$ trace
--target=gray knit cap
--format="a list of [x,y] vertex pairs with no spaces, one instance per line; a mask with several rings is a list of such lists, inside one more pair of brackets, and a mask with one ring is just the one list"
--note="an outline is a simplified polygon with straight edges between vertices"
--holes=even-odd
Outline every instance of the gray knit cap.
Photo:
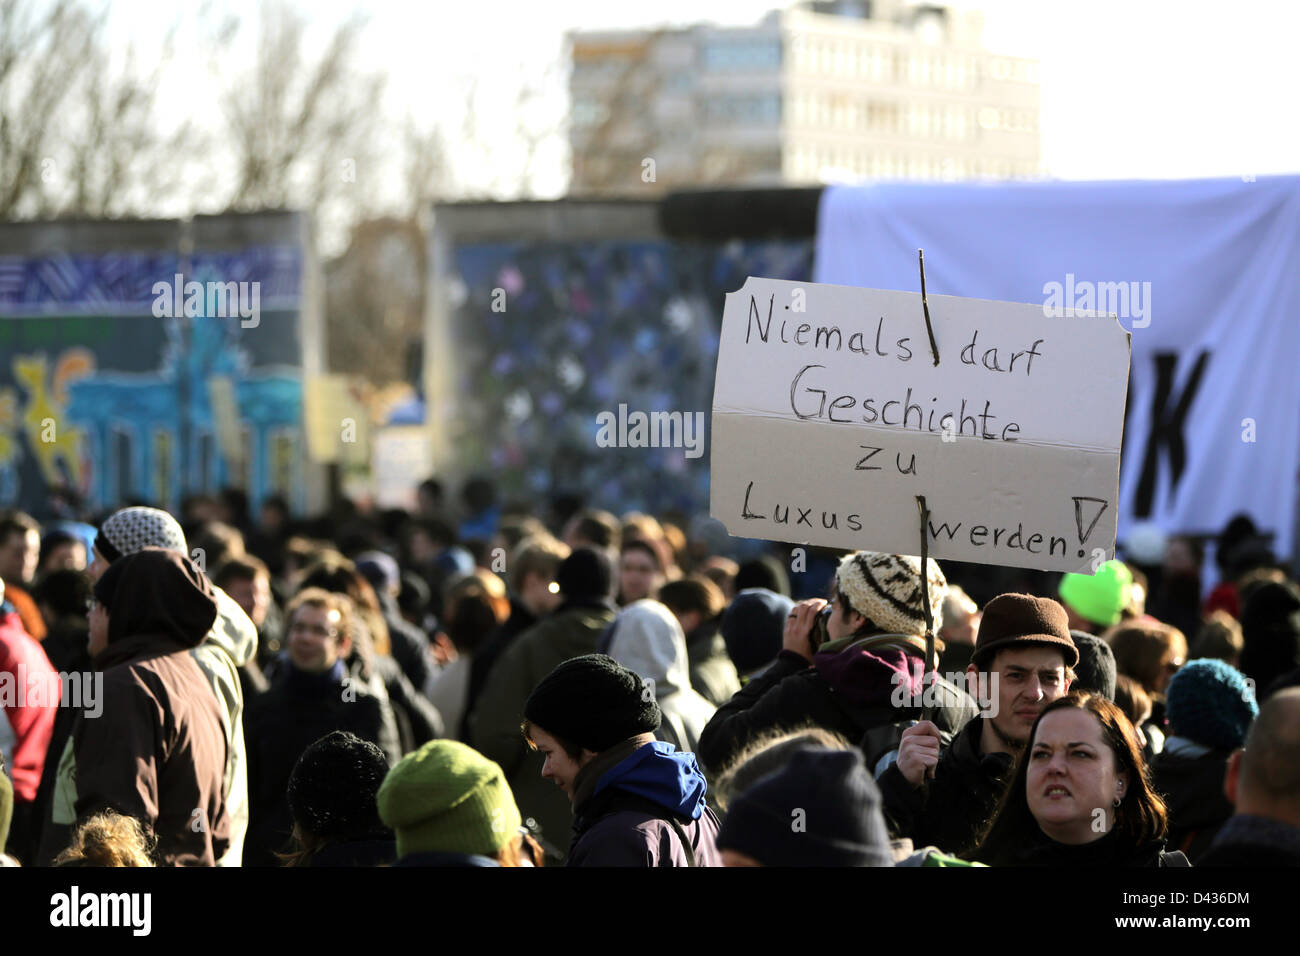
[[165,511],[149,507],[137,506],[119,510],[108,517],[100,527],[95,546],[110,563],[120,557],[137,552],[147,547],[158,547],[188,556],[188,549],[183,530],[175,518]]

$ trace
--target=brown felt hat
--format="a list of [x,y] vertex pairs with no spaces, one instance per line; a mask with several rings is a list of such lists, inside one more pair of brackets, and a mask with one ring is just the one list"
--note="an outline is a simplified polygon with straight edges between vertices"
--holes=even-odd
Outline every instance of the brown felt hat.
[[1069,632],[1069,619],[1064,607],[1054,599],[1034,597],[1026,594],[1010,593],[997,596],[984,607],[980,624],[975,650],[972,658],[977,668],[986,669],[996,651],[1013,644],[1046,644],[1060,647],[1064,652],[1066,666],[1073,667],[1078,664],[1079,656],[1077,648]]

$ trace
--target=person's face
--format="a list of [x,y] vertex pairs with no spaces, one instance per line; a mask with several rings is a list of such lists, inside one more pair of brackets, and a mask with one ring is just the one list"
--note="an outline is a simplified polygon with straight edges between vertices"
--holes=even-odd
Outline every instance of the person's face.
[[30,583],[35,576],[38,565],[40,542],[39,534],[35,531],[13,532],[0,545],[0,577],[18,585]]
[[570,756],[554,738],[543,729],[533,725],[530,729],[530,736],[538,752],[542,754],[544,759],[541,776],[555,783],[572,800],[574,796],[574,784],[579,771],[596,756],[589,751],[583,751],[577,760]]
[[997,653],[990,669],[996,674],[997,712],[989,716],[1003,737],[1018,741],[1027,740],[1037,718],[1048,703],[1067,694],[1069,686],[1065,677],[1065,663],[1061,652],[1046,646],[1030,646],[1023,648],[1008,648]]
[[563,600],[556,585],[546,576],[529,573],[524,578],[521,597],[524,602],[536,615],[540,616],[552,613],[560,604]]
[[263,575],[257,575],[250,579],[237,578],[231,581],[226,589],[227,594],[244,610],[256,627],[260,629],[264,624],[270,604],[270,589],[268,579]]
[[303,605],[297,610],[289,627],[288,648],[291,661],[299,670],[313,674],[322,673],[333,667],[335,663],[346,651],[346,639],[341,632],[341,618],[339,612],[312,605]]
[[622,555],[620,563],[620,587],[623,600],[628,603],[650,597],[654,594],[661,582],[659,573],[650,557],[643,551],[637,549],[628,551]]
[[68,541],[55,546],[47,556],[44,566],[46,572],[58,570],[74,570],[78,571],[86,569],[86,553],[84,544],[78,541]]
[[1045,834],[1061,843],[1078,844],[1098,839],[1109,831],[1114,821],[1114,804],[1117,797],[1122,798],[1129,781],[1127,773],[1117,772],[1115,755],[1104,739],[1102,726],[1096,717],[1087,711],[1067,707],[1047,715],[1040,724],[1029,752],[1026,787],[1029,809]]
[[832,601],[833,609],[827,621],[827,633],[829,640],[833,641],[852,635],[864,624],[866,619],[859,613],[847,609],[847,604],[835,590],[832,594]]
[[96,600],[92,600],[88,616],[89,624],[89,632],[88,651],[92,659],[107,647],[109,615],[105,607]]
[[97,548],[92,548],[92,562],[87,570],[93,581],[97,582],[101,576],[105,573],[110,565]]

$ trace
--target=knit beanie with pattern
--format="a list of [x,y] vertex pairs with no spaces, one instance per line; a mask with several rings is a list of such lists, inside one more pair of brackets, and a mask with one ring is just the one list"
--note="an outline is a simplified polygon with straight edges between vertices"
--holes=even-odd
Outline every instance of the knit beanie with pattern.
[[110,564],[123,556],[137,552],[146,547],[158,547],[189,556],[186,539],[179,523],[168,512],[148,507],[129,507],[115,512],[102,523],[96,538],[95,547]]
[[[836,571],[836,589],[849,603],[854,610],[866,617],[882,631],[910,635],[925,635],[925,622],[920,579],[921,561],[916,556],[860,551],[844,557]],[[937,562],[932,560],[928,564],[928,587],[930,604],[937,628],[947,590],[947,582]]]

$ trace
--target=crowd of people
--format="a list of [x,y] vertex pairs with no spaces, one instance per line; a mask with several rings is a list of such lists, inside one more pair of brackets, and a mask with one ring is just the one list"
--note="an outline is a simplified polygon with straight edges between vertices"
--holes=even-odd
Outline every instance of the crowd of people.
[[920,560],[912,555],[785,548],[739,553],[709,522],[684,515],[611,514],[568,496],[545,508],[498,502],[492,482],[476,477],[452,500],[435,479],[420,485],[418,509],[363,512],[345,500],[316,520],[297,519],[279,497],[263,500],[254,516],[242,491],[186,498],[176,515],[140,502],[99,515],[0,513],[0,861],[12,866],[1300,866],[1300,588],[1247,517],[1235,518],[1213,542],[1217,584],[1203,594],[1206,541],[1141,533],[1093,575],[1027,572]]

